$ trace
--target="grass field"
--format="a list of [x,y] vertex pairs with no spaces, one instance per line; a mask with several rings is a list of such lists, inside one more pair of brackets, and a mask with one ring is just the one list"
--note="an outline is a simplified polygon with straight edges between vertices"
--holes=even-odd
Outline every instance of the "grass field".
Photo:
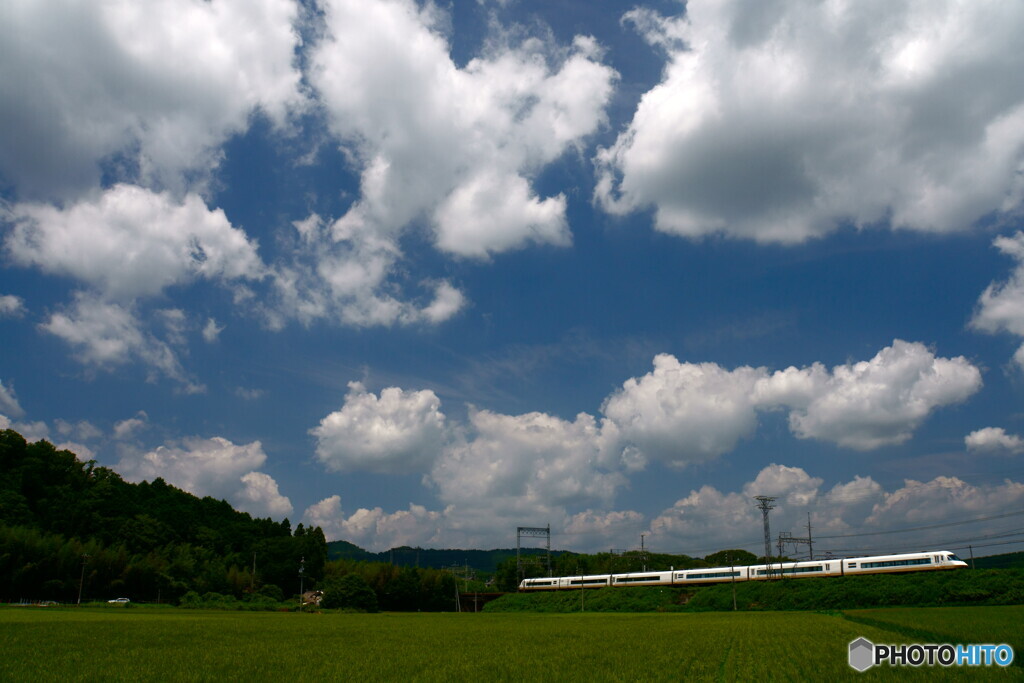
[[669,614],[318,614],[221,612],[166,609],[4,608],[0,610],[0,680],[271,680],[620,681],[713,680],[958,679],[1024,680],[1024,668],[960,671],[933,669],[874,669],[859,675],[847,666],[847,644],[861,635],[877,643],[924,642],[909,630],[926,623],[928,632],[971,642],[1009,642],[1024,656],[1021,629],[1024,607],[862,610],[850,615],[797,612]]

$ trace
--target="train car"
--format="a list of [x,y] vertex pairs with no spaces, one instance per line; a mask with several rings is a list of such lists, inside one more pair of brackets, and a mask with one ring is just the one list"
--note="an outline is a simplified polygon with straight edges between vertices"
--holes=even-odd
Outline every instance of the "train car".
[[619,586],[671,585],[672,581],[672,571],[664,571],[662,572],[648,572],[611,575],[611,581],[610,585]]
[[831,558],[823,560],[764,565],[724,567],[648,572],[525,579],[520,585],[520,591],[551,590],[627,586],[695,585],[736,581],[765,580],[778,577],[801,578],[957,569],[964,568],[968,565],[952,552],[939,550],[926,552],[839,559]]
[[926,552],[864,557],[844,559],[842,563],[842,574],[848,575],[925,571],[930,570],[949,570],[967,567],[967,563],[962,560],[953,553],[948,551],[930,551]]

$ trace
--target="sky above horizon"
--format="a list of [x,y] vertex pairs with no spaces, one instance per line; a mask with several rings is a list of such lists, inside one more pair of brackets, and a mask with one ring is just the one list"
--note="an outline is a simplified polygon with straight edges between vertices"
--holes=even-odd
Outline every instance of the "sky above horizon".
[[138,481],[160,477],[197,495],[213,495],[255,515],[319,525],[328,536],[375,550],[397,547],[514,547],[517,526],[551,526],[553,547],[579,551],[637,548],[700,556],[729,546],[763,551],[762,519],[753,496],[775,496],[771,531],[804,536],[809,515],[817,552],[848,554],[972,546],[977,555],[1024,548],[1024,51],[1019,49],[1024,6],[1006,2],[711,0],[641,2],[534,0],[152,0],[12,0],[0,9],[0,425],[69,449]]

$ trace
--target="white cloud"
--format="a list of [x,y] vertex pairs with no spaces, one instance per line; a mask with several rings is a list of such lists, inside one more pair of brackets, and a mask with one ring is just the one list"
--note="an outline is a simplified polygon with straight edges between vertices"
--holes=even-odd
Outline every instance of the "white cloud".
[[122,301],[159,294],[169,286],[188,282],[196,278],[219,279],[259,278],[264,269],[253,244],[240,229],[233,228],[221,209],[209,210],[198,195],[190,194],[179,202],[166,193],[157,193],[133,185],[116,185],[94,199],[84,199],[63,209],[43,204],[15,204],[11,210],[12,229],[4,243],[15,262],[36,266],[49,273],[71,276],[91,286],[108,298]]
[[292,513],[294,509],[289,499],[280,494],[277,483],[271,476],[261,472],[252,471],[242,476],[241,481],[244,487],[232,494],[232,503],[238,509],[249,513],[257,517],[270,517],[280,519]]
[[636,446],[647,457],[677,466],[713,458],[733,449],[739,439],[753,434],[757,421],[752,394],[755,383],[766,375],[766,370],[744,367],[729,371],[713,363],[681,363],[672,355],[660,354],[654,358],[654,370],[638,379],[632,378],[626,381],[620,389],[605,400],[602,411],[620,430],[622,439]]
[[876,533],[997,514],[1024,503],[1024,484],[1008,481],[991,486],[971,485],[955,477],[939,476],[927,482],[908,480],[900,488],[888,492],[869,477],[858,476],[822,492],[822,480],[798,468],[770,464],[738,492],[724,493],[708,485],[698,488],[650,521],[650,547],[700,555],[730,547],[741,547],[763,555],[762,515],[756,506],[755,495],[777,496],[769,516],[773,540],[782,531],[806,538],[807,515],[810,511],[816,555],[828,550],[841,554],[884,552],[965,545],[964,535],[980,535],[977,530],[966,532],[951,528],[923,529],[897,535]]
[[129,439],[134,437],[136,433],[148,426],[148,414],[144,411],[139,411],[135,417],[115,422],[113,434],[116,440],[121,441]]
[[66,437],[70,436],[76,439],[85,441],[96,439],[102,436],[102,431],[86,420],[82,420],[76,423],[72,423],[58,418],[54,423],[56,429],[59,434]]
[[[884,501],[874,506],[872,513],[864,522],[870,526],[899,526],[917,524],[930,524],[958,518],[963,519],[1002,513],[1010,509],[1019,509],[1024,502],[1024,484],[1007,480],[1000,485],[978,486],[970,484],[954,476],[939,476],[928,482],[906,480],[903,487],[885,495]],[[928,536],[949,538],[950,530],[943,530]],[[978,533],[974,531],[954,532],[959,537]]]
[[444,519],[443,513],[428,510],[422,506],[410,504],[409,509],[386,514],[380,507],[372,509],[361,508],[347,516],[342,509],[340,496],[334,495],[311,506],[304,513],[303,519],[309,526],[319,526],[329,540],[342,539],[376,552],[400,546],[454,547],[445,543],[443,535]]
[[19,317],[23,315],[25,311],[24,302],[22,298],[14,295],[0,295],[0,318],[7,317]]
[[1024,54],[1017,47],[1024,11],[1020,5],[995,2],[762,3],[755,6],[741,0],[692,0],[682,16],[666,19],[641,8],[625,14],[647,39],[668,54],[661,83],[643,95],[629,127],[610,148],[598,150],[596,201],[611,213],[624,214],[653,206],[657,229],[691,238],[718,232],[764,242],[798,242],[851,224],[864,228],[887,222],[895,228],[942,232],[966,229],[987,214],[1019,210],[1024,187],[1020,171],[1024,149]]
[[0,429],[11,429],[19,433],[30,443],[49,438],[49,428],[44,421],[28,422],[17,422],[13,421],[6,415],[0,414]]
[[[564,530],[568,547],[575,548],[589,548],[603,550],[614,548],[629,548],[635,545],[640,534],[645,528],[645,517],[640,513],[632,510],[608,512],[588,509],[570,516],[565,525]],[[555,530],[554,534],[562,537],[562,532]]]
[[[994,244],[999,250],[1015,259],[1017,263],[1009,279],[1000,283],[991,283],[981,295],[974,315],[971,321],[972,328],[991,333],[1008,332],[1019,337],[1024,337],[1024,232],[1018,231],[1011,237],[1002,236],[995,239]],[[1014,359],[1018,366],[1024,370],[1024,344],[1015,353]]]
[[747,483],[743,488],[744,494],[750,498],[760,495],[775,496],[785,504],[797,506],[805,506],[812,502],[817,496],[819,488],[824,481],[819,478],[810,476],[801,468],[773,464],[762,469],[752,482]]
[[91,448],[83,443],[71,441],[66,441],[54,445],[57,450],[66,450],[75,454],[77,460],[84,462],[95,459],[96,455],[95,451]]
[[615,72],[599,63],[599,50],[592,39],[578,36],[570,49],[561,49],[538,37],[514,42],[509,34],[495,36],[480,55],[460,69],[449,56],[450,47],[440,31],[441,15],[433,3],[421,7],[410,0],[375,2],[332,0],[324,3],[328,34],[311,53],[311,80],[323,98],[334,134],[354,147],[362,173],[362,196],[345,218],[389,235],[420,218],[430,220],[439,248],[458,255],[478,257],[522,246],[527,242],[568,243],[564,197],[539,198],[530,187],[530,177],[604,123],[604,108],[610,98]]
[[221,437],[204,438],[190,437],[157,448],[146,453],[124,448],[116,470],[129,480],[138,481],[161,477],[169,483],[199,496],[211,496],[225,499],[236,507],[254,514],[280,518],[293,511],[289,499],[280,495],[276,482],[272,477],[256,470],[266,462],[267,458],[259,441],[243,444],[235,444]]
[[335,471],[349,471],[356,470],[396,474],[427,471],[439,454],[446,439],[447,428],[438,397],[431,390],[407,391],[394,387],[382,389],[379,396],[369,392],[359,382],[351,382],[341,409],[326,416],[311,432],[317,439],[316,457],[328,468]]
[[18,401],[15,394],[13,387],[5,387],[2,380],[0,380],[0,411],[17,418],[24,416],[25,412]]
[[41,325],[41,329],[62,339],[76,350],[75,357],[82,364],[100,369],[108,369],[133,361],[140,361],[150,369],[180,383],[185,393],[199,393],[205,391],[205,387],[193,381],[183,369],[175,352],[164,342],[144,331],[132,308],[107,302],[80,292],[76,294],[73,308],[66,311],[52,314],[49,320]]
[[963,357],[938,358],[923,344],[894,340],[892,345],[879,351],[871,360],[837,366],[829,373],[820,364],[797,371],[791,368],[759,381],[757,389],[758,400],[766,407],[782,403],[791,408],[789,425],[795,436],[834,442],[841,446],[863,450],[909,441],[914,430],[937,408],[962,402],[981,388],[981,372]]
[[225,329],[223,325],[218,325],[215,319],[211,317],[207,321],[206,325],[203,327],[202,334],[204,340],[208,343],[213,343],[217,341],[221,332]]
[[1009,434],[1002,428],[986,427],[972,432],[965,437],[965,445],[968,450],[978,452],[1014,453],[1024,452],[1024,439],[1017,435]]
[[636,449],[638,456],[677,466],[712,459],[734,449],[740,439],[752,436],[758,424],[758,411],[788,408],[790,429],[799,438],[813,438],[864,451],[906,441],[927,417],[940,407],[962,402],[981,387],[981,372],[963,357],[939,358],[922,344],[896,340],[870,360],[837,366],[830,371],[818,362],[800,369],[792,367],[770,374],[763,368],[740,367],[730,371],[714,363],[684,363],[665,353],[655,357],[653,371],[639,378],[632,378],[605,400],[602,410],[607,419],[602,428],[605,440],[627,450]]
[[235,395],[245,400],[257,400],[267,393],[261,389],[252,389],[240,387],[235,389]]
[[301,104],[300,74],[295,65],[297,3],[287,0],[153,0],[142,5],[126,0],[90,4],[69,0],[13,0],[4,4],[0,26],[3,68],[0,83],[0,173],[14,183],[21,198],[69,199],[98,186],[104,169],[146,184],[180,188],[218,164],[220,145],[231,135],[245,131],[255,110],[264,113],[277,125],[285,125],[288,111]]
[[601,431],[593,417],[582,412],[573,423],[539,412],[515,416],[503,415],[483,410],[472,410],[466,436],[447,447],[431,472],[430,478],[441,500],[452,507],[464,518],[479,514],[491,515],[498,518],[519,515],[564,515],[563,506],[609,503],[618,489],[628,483],[621,471],[624,465],[611,449],[606,448]]
[[406,325],[419,323],[438,324],[456,314],[464,305],[464,295],[446,281],[424,282],[424,288],[433,290],[434,300],[426,305],[402,300],[396,287],[389,286],[387,279],[402,255],[394,237],[382,234],[371,226],[347,216],[329,225],[319,216],[315,214],[293,224],[299,236],[288,259],[271,268],[274,290],[274,302],[261,310],[272,328],[281,328],[287,319],[294,318],[306,325],[323,318],[358,327],[400,324]]

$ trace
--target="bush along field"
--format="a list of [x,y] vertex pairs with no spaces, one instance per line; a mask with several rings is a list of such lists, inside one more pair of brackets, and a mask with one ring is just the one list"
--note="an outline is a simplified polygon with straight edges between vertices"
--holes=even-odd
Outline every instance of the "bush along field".
[[487,604],[484,609],[489,612],[558,612],[729,611],[733,609],[733,587],[735,591],[736,609],[746,611],[791,610],[840,610],[898,606],[1009,605],[1024,604],[1024,570],[961,570],[948,572],[805,579],[728,583],[698,587],[616,587],[599,589],[510,594]]

